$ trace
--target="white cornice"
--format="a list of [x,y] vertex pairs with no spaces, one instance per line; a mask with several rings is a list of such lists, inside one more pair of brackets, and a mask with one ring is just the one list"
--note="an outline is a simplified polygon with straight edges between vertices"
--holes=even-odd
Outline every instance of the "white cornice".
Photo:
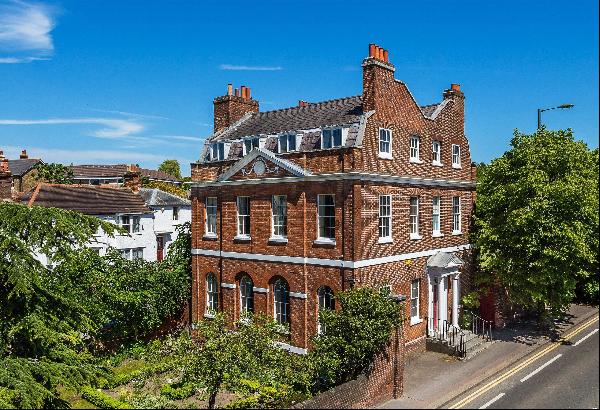
[[409,253],[392,255],[378,258],[349,261],[331,259],[273,255],[253,253],[245,253],[202,249],[196,248],[192,249],[192,255],[196,255],[214,257],[219,257],[227,259],[236,259],[260,261],[280,263],[300,264],[326,266],[336,267],[350,269],[354,269],[406,260],[432,256],[439,252],[455,252],[463,250],[470,249],[471,243],[451,247],[434,249]]
[[321,182],[347,180],[353,180],[373,182],[402,185],[408,185],[429,186],[447,188],[476,188],[476,182],[465,180],[453,180],[417,177],[387,175],[357,172],[348,172],[346,173],[318,174],[314,174],[298,177],[281,177],[257,178],[238,180],[231,180],[200,182],[192,183],[192,188],[202,188],[247,185],[273,184],[286,183],[313,182]]

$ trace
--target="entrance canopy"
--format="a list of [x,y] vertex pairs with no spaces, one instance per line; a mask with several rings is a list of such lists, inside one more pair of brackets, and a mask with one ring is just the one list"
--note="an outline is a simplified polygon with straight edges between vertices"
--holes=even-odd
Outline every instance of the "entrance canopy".
[[457,256],[451,252],[439,252],[427,259],[427,268],[434,268],[443,269],[456,268],[461,266],[465,263]]

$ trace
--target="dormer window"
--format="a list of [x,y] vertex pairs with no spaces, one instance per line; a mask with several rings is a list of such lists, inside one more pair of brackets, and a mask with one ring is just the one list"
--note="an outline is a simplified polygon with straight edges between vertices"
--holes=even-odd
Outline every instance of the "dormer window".
[[247,138],[242,142],[244,142],[243,146],[244,152],[243,154],[246,155],[251,152],[254,148],[259,148],[260,146],[260,138],[258,137],[250,137],[252,138]]
[[209,157],[210,161],[221,161],[225,159],[225,144],[222,142],[215,142],[210,145],[209,152]]
[[286,134],[284,135],[280,135],[278,139],[278,151],[279,153],[283,153],[292,152],[297,150],[296,145],[296,135],[294,134]]
[[342,128],[336,128],[334,129],[327,129],[323,130],[322,135],[322,149],[326,149],[340,147],[342,146]]

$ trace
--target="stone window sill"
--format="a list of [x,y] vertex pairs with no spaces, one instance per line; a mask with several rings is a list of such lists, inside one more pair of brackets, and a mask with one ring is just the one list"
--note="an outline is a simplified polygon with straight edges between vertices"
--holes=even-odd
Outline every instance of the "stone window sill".
[[273,236],[268,239],[268,242],[273,243],[282,244],[286,244],[288,243],[288,239],[286,237],[280,236]]
[[410,326],[413,326],[419,324],[423,322],[423,319],[421,318],[412,318],[411,316],[410,322]]
[[205,234],[204,236],[203,234],[203,239],[206,240],[217,240],[218,238],[219,237],[215,234]]
[[432,235],[432,237],[436,238],[443,237],[445,237],[443,236],[445,235],[440,232],[434,232]]
[[414,158],[410,158],[409,161],[411,163],[419,164],[423,164],[423,161],[419,159]]
[[238,235],[234,237],[234,241],[243,242],[250,242],[251,240],[251,236],[247,235]]
[[462,169],[461,165],[459,164],[452,164],[452,168],[455,169]]
[[320,245],[335,246],[336,244],[336,243],[335,239],[327,238],[319,238],[312,242],[316,245]]
[[457,235],[462,235],[462,231],[454,231],[453,230],[452,235],[456,236]]
[[206,313],[205,312],[204,317],[209,319],[213,319],[217,316],[214,314],[210,313]]
[[437,161],[433,161],[432,164],[434,166],[438,167],[442,167],[443,165],[442,163]]
[[418,240],[422,239],[422,236],[418,234],[410,234],[410,240]]
[[393,243],[393,238],[391,237],[381,237],[378,239],[378,243],[380,244],[384,244]]
[[393,158],[391,153],[384,153],[380,152],[378,156],[379,160],[380,159],[392,160]]

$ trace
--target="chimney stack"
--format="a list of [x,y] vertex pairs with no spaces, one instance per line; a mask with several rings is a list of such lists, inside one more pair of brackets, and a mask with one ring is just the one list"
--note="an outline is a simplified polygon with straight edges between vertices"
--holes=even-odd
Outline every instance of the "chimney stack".
[[20,155],[20,159],[28,159],[28,155],[26,150],[22,150],[22,151]]
[[[12,199],[12,175],[9,169],[8,159],[4,158],[0,162],[0,202],[11,201]],[[0,154],[2,153],[0,150]]]
[[303,100],[299,100],[298,103],[298,107],[304,107],[308,105],[308,102],[307,102]]
[[227,89],[227,94],[223,96],[214,99],[214,133],[220,131],[232,125],[246,114],[259,112],[259,105],[258,101],[252,99],[251,94],[251,89],[243,85],[239,88],[233,89],[233,84],[228,84]]
[[126,172],[124,176],[124,182],[123,186],[130,189],[135,193],[139,192],[142,183],[141,178],[141,173],[139,168],[136,164],[132,164],[127,166]]
[[363,70],[363,109],[367,111],[376,110],[382,106],[386,102],[380,97],[393,88],[396,83],[394,79],[394,74],[395,68],[389,61],[389,51],[371,42],[369,45],[369,53],[368,57],[364,59],[362,64]]

